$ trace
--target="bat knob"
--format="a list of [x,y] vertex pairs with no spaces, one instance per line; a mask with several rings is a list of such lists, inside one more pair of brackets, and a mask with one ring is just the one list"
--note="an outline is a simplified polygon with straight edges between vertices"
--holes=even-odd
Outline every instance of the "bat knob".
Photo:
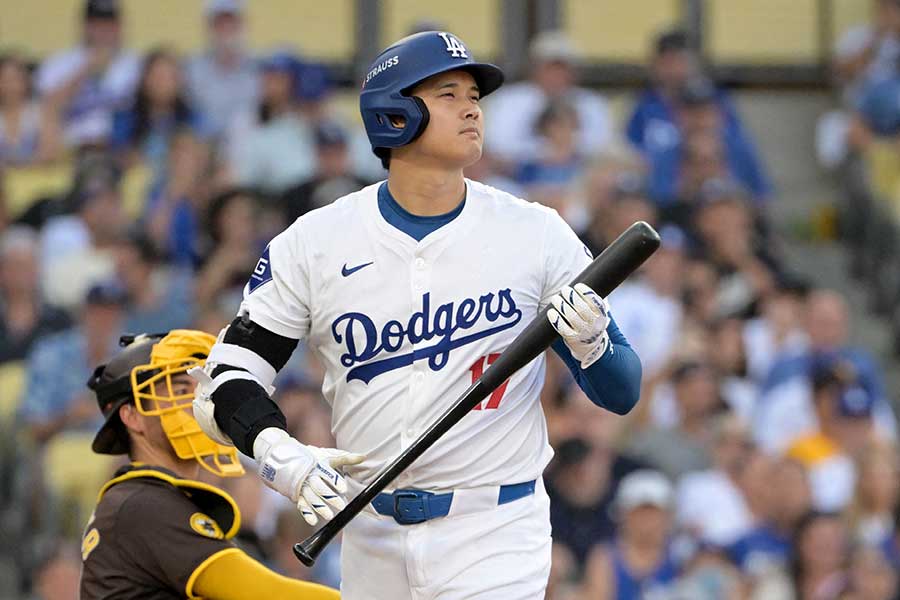
[[303,543],[296,543],[293,547],[293,551],[298,560],[307,567],[311,567],[315,564],[316,558],[308,552]]

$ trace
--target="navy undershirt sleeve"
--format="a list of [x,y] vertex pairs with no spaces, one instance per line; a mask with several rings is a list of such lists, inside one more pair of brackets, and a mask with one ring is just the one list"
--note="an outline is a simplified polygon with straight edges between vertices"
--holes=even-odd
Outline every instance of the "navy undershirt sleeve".
[[610,337],[611,347],[603,356],[586,369],[582,369],[578,360],[574,358],[562,339],[558,337],[552,345],[553,350],[565,363],[581,389],[594,404],[621,415],[628,413],[637,404],[640,394],[642,368],[639,358],[617,326],[612,318],[606,330]]

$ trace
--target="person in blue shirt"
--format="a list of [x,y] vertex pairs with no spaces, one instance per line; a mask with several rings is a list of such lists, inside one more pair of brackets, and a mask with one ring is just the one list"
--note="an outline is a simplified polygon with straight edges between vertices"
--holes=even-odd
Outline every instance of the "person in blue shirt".
[[771,195],[772,187],[767,174],[748,135],[729,120],[727,111],[722,108],[715,85],[708,79],[700,77],[688,80],[679,91],[674,109],[673,135],[653,137],[642,150],[650,168],[650,182],[651,194],[660,205],[666,205],[676,201],[683,192],[682,186],[688,158],[697,151],[691,149],[697,137],[706,136],[716,142],[713,154],[718,167],[710,176],[731,177],[749,191],[755,201],[760,204]]
[[585,577],[584,597],[614,600],[632,600],[670,591],[679,573],[679,568],[672,554],[669,536],[672,524],[673,494],[672,486],[666,477],[658,471],[643,469],[631,473],[623,479],[617,492],[614,507],[619,529],[614,541],[607,546],[596,549],[590,556]]
[[111,143],[113,150],[129,154],[128,161],[144,160],[154,173],[154,179],[158,180],[165,177],[167,170],[167,159],[173,136],[179,131],[188,130],[199,137],[203,136],[204,127],[201,116],[191,108],[187,101],[179,58],[171,51],[164,48],[157,48],[150,51],[144,59],[138,86],[133,103],[125,109],[114,113]]

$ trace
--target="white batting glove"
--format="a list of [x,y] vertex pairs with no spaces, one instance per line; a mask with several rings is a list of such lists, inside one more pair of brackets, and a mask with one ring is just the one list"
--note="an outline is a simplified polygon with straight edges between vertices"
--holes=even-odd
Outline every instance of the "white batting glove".
[[574,357],[579,360],[582,368],[587,368],[605,354],[611,343],[606,329],[610,321],[609,314],[610,310],[608,302],[585,284],[577,283],[574,288],[567,286],[551,298],[547,316],[551,324],[560,335]]
[[327,521],[347,505],[343,497],[347,490],[346,481],[337,469],[344,466],[360,464],[365,459],[365,455],[346,452],[341,450],[303,445],[283,430],[276,427],[270,427],[259,433],[253,446],[254,455],[258,463],[258,471],[265,484],[290,499],[297,507],[305,521],[311,526],[316,524],[320,516]]

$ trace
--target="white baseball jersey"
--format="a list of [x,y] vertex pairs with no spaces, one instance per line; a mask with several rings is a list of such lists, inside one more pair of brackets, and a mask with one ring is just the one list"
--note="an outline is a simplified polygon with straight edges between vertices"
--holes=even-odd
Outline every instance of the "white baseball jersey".
[[[458,398],[549,301],[550,297],[577,275],[592,260],[588,251],[555,210],[522,200],[469,179],[464,208],[456,218],[418,242],[383,219],[377,204],[378,183],[304,215],[271,242],[249,282],[241,308],[253,321],[282,336],[304,339],[325,367],[323,394],[332,407],[332,429],[338,449],[367,454],[366,462],[347,470],[351,479],[366,481],[410,444]],[[436,491],[524,482],[539,477],[552,455],[539,396],[544,382],[545,362],[543,355],[523,368],[447,433],[394,482],[395,487]]]

